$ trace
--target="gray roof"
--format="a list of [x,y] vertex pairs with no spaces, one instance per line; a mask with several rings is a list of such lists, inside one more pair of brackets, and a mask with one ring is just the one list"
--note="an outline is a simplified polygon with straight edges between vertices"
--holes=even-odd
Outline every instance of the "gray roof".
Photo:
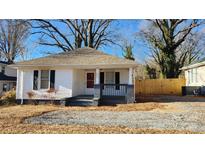
[[1,72],[0,73],[0,81],[16,81],[16,77],[8,76],[4,74]]
[[109,66],[112,65],[126,65],[133,66],[133,67],[137,65],[135,61],[129,60],[115,56],[104,53],[101,51],[92,48],[86,47],[85,48],[81,48],[77,49],[67,52],[63,52],[56,54],[51,55],[44,57],[26,61],[18,62],[12,65],[13,67],[30,66],[86,66],[105,65]]
[[4,61],[0,61],[0,64],[9,64],[9,63]]

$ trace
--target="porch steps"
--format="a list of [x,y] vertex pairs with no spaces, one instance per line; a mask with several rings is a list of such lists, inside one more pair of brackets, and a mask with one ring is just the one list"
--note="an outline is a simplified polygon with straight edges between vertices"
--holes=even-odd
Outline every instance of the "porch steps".
[[81,96],[77,96],[69,98],[66,99],[65,106],[94,106],[98,105],[94,103],[96,102],[93,100],[93,96],[89,96],[85,95],[86,96],[82,95],[79,95]]
[[123,96],[105,96],[100,100],[99,104],[96,104],[96,100],[95,102],[94,99],[92,95],[80,95],[78,96],[73,97],[69,98],[66,98],[65,101],[65,106],[98,106],[96,105],[103,106],[114,106],[118,104],[124,104],[125,102],[125,97]]

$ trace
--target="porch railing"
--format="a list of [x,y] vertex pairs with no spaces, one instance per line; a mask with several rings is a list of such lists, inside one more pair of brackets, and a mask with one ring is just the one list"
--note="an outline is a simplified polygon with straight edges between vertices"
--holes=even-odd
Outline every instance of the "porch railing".
[[127,84],[100,84],[100,88],[101,96],[125,96],[127,92]]

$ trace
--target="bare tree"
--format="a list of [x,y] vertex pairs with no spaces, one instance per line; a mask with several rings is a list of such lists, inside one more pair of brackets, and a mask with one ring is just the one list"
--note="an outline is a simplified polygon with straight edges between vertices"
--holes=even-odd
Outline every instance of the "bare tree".
[[29,26],[26,21],[22,20],[0,20],[0,53],[1,59],[3,59],[9,63],[14,63],[15,58],[20,55],[23,55],[25,52],[25,41],[28,37],[29,31]]
[[60,20],[45,20],[40,19],[36,20],[32,20],[32,26],[34,30],[33,34],[40,34],[40,39],[39,44],[48,46],[52,46],[57,47],[63,50],[64,51],[69,51],[78,48],[85,47],[89,47],[98,49],[100,47],[104,45],[111,44],[109,43],[115,44],[114,38],[114,34],[110,27],[113,20],[87,19],[78,19],[72,20],[68,19]]
[[[180,68],[184,66],[185,64],[190,63],[195,60],[200,56],[199,54],[200,50],[197,49],[199,44],[197,40],[195,28],[198,27],[203,24],[203,20],[194,20],[174,19],[164,20],[166,19],[162,20],[148,20],[150,21],[150,25],[146,29],[142,29],[139,34],[144,39],[147,44],[151,49],[152,53],[152,56],[157,64],[158,64],[164,77],[169,78],[171,78],[178,77],[181,72]],[[195,36],[193,40],[193,38],[194,34]]]

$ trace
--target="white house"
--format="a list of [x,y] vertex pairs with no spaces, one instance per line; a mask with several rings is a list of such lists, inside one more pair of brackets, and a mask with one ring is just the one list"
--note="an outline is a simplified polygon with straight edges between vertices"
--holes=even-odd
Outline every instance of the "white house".
[[0,61],[0,96],[5,92],[10,90],[16,86],[16,70],[12,68],[8,67],[8,63],[6,62]]
[[16,63],[11,66],[17,69],[17,87],[16,96],[17,100],[21,100],[21,103],[25,102],[28,100],[33,99],[41,101],[52,100],[60,101],[69,98],[73,98],[79,96],[84,96],[83,99],[87,98],[86,96],[90,96],[89,98],[92,98],[92,104],[97,105],[104,98],[108,97],[112,97],[113,100],[119,98],[119,97],[124,98],[124,102],[134,102],[135,98],[134,91],[134,84],[133,80],[136,63],[133,61],[117,57],[112,55],[106,54],[100,51],[90,48],[86,47],[67,52],[60,53],[41,58]]
[[189,65],[182,68],[182,70],[183,70],[185,74],[186,84],[186,93],[189,94],[194,94],[194,91],[198,90],[199,91],[204,91],[204,87],[203,89],[201,88],[205,86],[205,61],[200,61],[200,62]]

